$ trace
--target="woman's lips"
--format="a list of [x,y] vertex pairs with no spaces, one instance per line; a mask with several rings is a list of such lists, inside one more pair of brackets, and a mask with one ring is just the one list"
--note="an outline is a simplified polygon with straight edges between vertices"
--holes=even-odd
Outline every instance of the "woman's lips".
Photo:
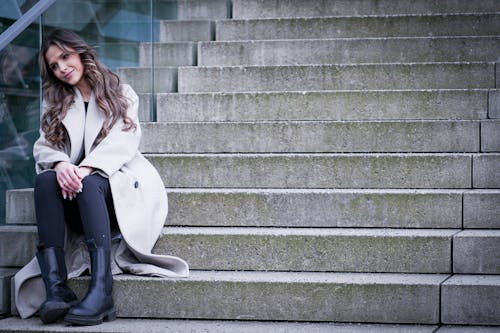
[[73,73],[73,69],[72,71],[65,75],[64,76],[65,80],[70,80],[71,77]]

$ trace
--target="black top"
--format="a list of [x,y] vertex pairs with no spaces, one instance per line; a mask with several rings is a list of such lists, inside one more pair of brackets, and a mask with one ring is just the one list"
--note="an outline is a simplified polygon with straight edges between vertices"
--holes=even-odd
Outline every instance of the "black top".
[[89,103],[90,102],[84,102],[85,110],[86,112],[89,104]]

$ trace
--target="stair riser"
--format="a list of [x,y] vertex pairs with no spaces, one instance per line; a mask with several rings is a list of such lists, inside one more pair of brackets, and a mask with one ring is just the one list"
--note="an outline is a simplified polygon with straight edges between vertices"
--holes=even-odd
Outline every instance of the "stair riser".
[[459,274],[500,274],[500,230],[485,230],[481,231],[464,231],[455,236],[453,240],[453,272]]
[[[484,154],[474,156],[473,162],[474,166],[473,184],[474,188],[500,188],[500,154]],[[498,133],[496,137],[498,141]]]
[[256,67],[183,67],[179,68],[179,92],[239,92],[262,91],[300,91],[323,90],[408,89],[458,89],[495,88],[495,71],[494,64],[482,63],[470,64],[398,64],[390,65],[302,66]]
[[481,152],[500,152],[500,121],[489,121],[481,124]]
[[491,191],[492,192],[483,191],[479,192],[468,192],[464,193],[463,208],[463,220],[464,228],[485,228],[500,229],[500,219],[498,218],[500,215],[500,193]]
[[[354,272],[411,273],[451,273],[451,238],[455,231],[442,231],[431,233],[423,231],[409,231],[402,233],[382,233],[378,230],[360,232],[359,236],[352,232],[327,232],[308,235],[289,234],[285,231],[269,230],[265,233],[252,233],[253,229],[236,233],[230,230],[220,229],[220,234],[215,234],[209,230],[166,228],[154,249],[153,253],[179,256],[189,262],[191,269],[204,270],[294,271]],[[2,243],[0,247],[5,256],[2,266],[19,267],[27,263],[35,254],[35,246],[28,251],[26,245]],[[7,238],[29,240],[35,245],[36,229],[30,226],[23,226],[9,232],[0,232],[0,237]],[[478,244],[478,250],[489,250]]]
[[358,272],[436,273],[451,273],[451,231],[443,232],[442,237],[409,235],[398,237],[385,237],[379,234],[370,236],[323,235],[311,236],[287,235],[263,235],[241,234],[237,235],[169,234],[168,228],[155,247],[154,254],[170,254],[181,257],[188,261],[191,269],[210,270],[290,271]]
[[382,63],[446,62],[497,61],[500,50],[500,37],[483,37],[481,38],[429,38],[407,39],[367,39],[345,40],[315,40],[243,42],[224,42],[200,43],[198,48],[199,66],[230,66],[253,65],[263,66],[278,65],[329,64]]
[[299,18],[260,20],[229,20],[217,21],[216,30],[216,40],[220,41],[229,40],[259,40],[292,39],[349,38],[374,37],[417,37],[440,36],[496,36],[500,30],[499,14],[479,14],[473,15],[429,16],[407,16],[393,17],[389,16],[373,17],[353,17],[313,18],[305,19]]
[[471,188],[471,157],[463,155],[319,155],[156,155],[150,155],[149,159],[161,174],[166,187],[175,187],[272,188]]
[[152,48],[150,43],[144,43],[140,45],[139,53],[140,65],[142,67],[150,67],[154,60],[154,66],[195,66],[197,63],[197,54],[196,43],[184,42],[184,43],[153,44],[154,54],[151,54]]
[[244,121],[267,120],[348,120],[429,119],[486,119],[488,110],[488,91],[461,91],[426,91],[328,92],[303,92],[263,93],[259,94],[251,93],[223,94],[159,94],[157,98],[157,121]]
[[[121,68],[118,70],[118,74],[122,82],[125,83],[130,84],[137,94],[148,93],[153,93],[152,80],[152,74],[151,68],[137,68]],[[160,68],[154,68],[154,92],[177,92],[177,68],[172,67]]]
[[441,321],[445,324],[472,325],[500,325],[500,280],[499,276],[464,275],[456,275],[445,281],[442,287],[442,310]]
[[[462,194],[451,192],[436,193],[430,192],[387,193],[372,191],[282,191],[278,190],[270,191],[261,190],[255,191],[183,191],[168,189],[169,213],[167,217],[166,225],[188,226],[226,226],[231,227],[244,226],[281,227],[347,227],[418,228],[460,228],[462,221]],[[464,221],[472,227],[483,226],[500,228],[500,225],[494,225],[497,221],[500,194],[475,194],[471,192],[464,196]],[[15,190],[7,192],[7,224],[35,224],[32,190]]]
[[[192,124],[179,124],[171,123],[165,124],[151,123],[142,125],[143,133],[140,151],[154,153],[231,153],[244,152],[255,153],[274,152],[278,153],[305,152],[410,152],[479,152],[479,122],[401,122],[385,123],[381,122],[365,123],[314,123],[302,122],[300,123],[225,123],[213,124],[200,123]],[[500,142],[497,135],[496,140]]]
[[353,1],[349,0],[331,1],[287,0],[232,0],[232,6],[233,18],[255,18],[296,17],[315,17],[369,15],[425,14],[434,13],[473,13],[496,12],[500,11],[500,7],[497,1],[493,0],[472,1],[442,0],[438,1],[426,0],[400,0],[396,1],[390,0],[361,0]]
[[[146,285],[140,278],[115,279],[114,288],[114,299],[119,317],[176,318],[221,319],[308,321],[412,323],[432,324],[439,322],[439,284],[420,285],[392,284],[374,284],[324,283],[265,281],[211,281],[181,280],[173,281],[165,279],[153,280]],[[81,295],[86,289],[87,281],[71,281],[70,285]]]
[[215,34],[215,26],[214,22],[207,20],[191,20],[187,21],[160,21],[159,40],[161,42],[176,42],[178,41],[183,42],[190,41],[194,42],[201,41],[210,41],[214,40]]
[[206,19],[208,18],[213,19],[220,19],[229,17],[229,2],[226,0],[212,0],[208,1],[192,0],[176,0],[175,3],[177,3],[177,18],[181,20],[185,20]]
[[38,238],[36,228],[35,226],[27,226],[17,227],[13,226],[5,227],[5,226],[0,229],[0,267],[21,267],[28,263],[32,259],[36,252],[36,247],[38,243]]

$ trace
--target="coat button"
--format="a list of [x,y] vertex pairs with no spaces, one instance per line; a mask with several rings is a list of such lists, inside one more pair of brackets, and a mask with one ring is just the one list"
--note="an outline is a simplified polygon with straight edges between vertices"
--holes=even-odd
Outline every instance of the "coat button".
[[139,186],[139,182],[137,181],[135,181],[134,186],[134,188],[138,188]]

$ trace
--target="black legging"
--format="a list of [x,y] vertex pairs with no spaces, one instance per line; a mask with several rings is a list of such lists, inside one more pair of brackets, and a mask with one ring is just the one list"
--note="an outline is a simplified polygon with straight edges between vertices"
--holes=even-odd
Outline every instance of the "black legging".
[[64,247],[65,224],[71,229],[77,232],[84,233],[86,240],[94,240],[97,246],[102,246],[109,249],[110,245],[110,229],[117,227],[110,187],[108,179],[98,174],[89,175],[82,180],[83,187],[82,192],[77,194],[76,198],[71,201],[62,197],[61,189],[56,179],[56,173],[52,171],[47,171],[36,175],[34,192],[36,217],[37,221],[39,240],[45,247]]

